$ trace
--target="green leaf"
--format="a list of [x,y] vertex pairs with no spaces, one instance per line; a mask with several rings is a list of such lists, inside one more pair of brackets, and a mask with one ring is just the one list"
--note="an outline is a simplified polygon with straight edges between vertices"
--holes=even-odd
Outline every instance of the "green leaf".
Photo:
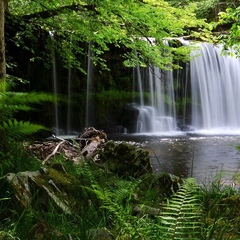
[[173,197],[166,206],[162,208],[161,214],[159,217],[161,221],[161,226],[160,228],[164,237],[163,239],[199,239],[199,235],[201,231],[201,223],[200,221],[201,217],[201,213],[200,206],[197,189],[197,185],[195,183],[194,179],[186,180],[182,187],[179,190]]
[[44,130],[48,129],[43,126],[37,124],[33,124],[29,122],[18,121],[15,119],[13,120],[8,120],[7,122],[3,122],[0,126],[0,131],[5,133],[8,136],[6,137],[17,139],[24,139],[25,136],[33,134],[41,130]]

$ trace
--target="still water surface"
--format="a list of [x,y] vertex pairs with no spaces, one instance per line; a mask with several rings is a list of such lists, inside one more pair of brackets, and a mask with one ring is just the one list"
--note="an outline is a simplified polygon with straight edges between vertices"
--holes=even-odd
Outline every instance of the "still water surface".
[[240,145],[240,136],[189,136],[167,137],[150,136],[128,135],[123,135],[118,138],[127,141],[134,141],[150,151],[154,172],[168,172],[181,177],[193,177],[202,181],[214,177],[217,173],[221,172],[224,177],[231,179],[234,174],[240,172],[240,151],[237,150],[237,146]]

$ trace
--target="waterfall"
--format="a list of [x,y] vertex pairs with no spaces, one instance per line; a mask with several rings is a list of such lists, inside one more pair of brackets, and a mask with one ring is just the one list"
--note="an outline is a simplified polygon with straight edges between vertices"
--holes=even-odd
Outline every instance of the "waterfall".
[[[56,62],[55,52],[53,48],[52,53],[53,58],[52,61],[52,75],[53,89],[53,93],[55,98],[54,103],[54,122],[55,126],[54,127],[55,131],[55,135],[58,136],[59,134],[59,112],[57,100],[58,91],[57,80]],[[54,36],[55,32],[53,31],[49,31],[49,34],[52,39],[53,40],[54,40]]]
[[[143,79],[138,69],[138,84],[141,91],[140,96],[140,105],[135,107],[138,111],[138,116],[136,126],[136,133],[162,133],[179,131],[182,129],[187,132],[192,131],[204,133],[225,134],[234,134],[240,132],[240,59],[227,55],[222,55],[222,45],[215,46],[209,43],[200,43],[190,54],[192,60],[184,65],[182,70],[178,69],[173,71],[162,71],[153,65],[148,67],[147,81]],[[149,93],[148,105],[143,101],[143,93]],[[182,107],[178,109],[174,103],[182,101]],[[182,45],[188,45],[188,41],[183,41]],[[143,81],[148,82],[143,85]]]
[[[220,46],[214,46],[208,43],[204,43],[200,45],[199,50],[193,51],[191,54],[194,58],[191,62],[191,81],[192,103],[192,126],[196,129],[203,129],[203,130],[220,132],[225,130],[229,130],[233,131],[240,128],[240,77],[240,60],[234,57],[226,56],[221,55],[222,47]],[[200,56],[195,57],[196,55]]]
[[88,46],[88,51],[87,68],[87,83],[86,100],[86,121],[85,123],[86,127],[92,126],[93,122],[93,100],[91,96],[92,91],[92,87],[93,83],[92,84],[93,78],[93,67],[92,56],[91,47],[91,43],[89,43]]
[[67,100],[68,98],[67,113],[67,135],[70,135],[71,129],[71,117],[72,113],[71,109],[72,111],[71,106],[72,94],[71,87],[72,83],[71,78],[71,68],[69,68],[68,71],[68,89],[67,93],[68,97]]
[[58,92],[57,88],[57,84],[56,67],[56,63],[55,54],[53,54],[53,67],[52,65],[53,71],[53,90],[55,98],[54,105],[55,121],[55,135],[58,136],[59,134],[59,115],[57,99]]
[[[140,72],[138,69],[138,81],[140,93],[140,105],[136,107],[139,113],[138,116],[136,129],[137,133],[146,133],[167,132],[171,132],[176,130],[176,113],[175,106],[174,91],[173,76],[171,71],[162,72],[160,69],[154,66],[148,66],[148,74],[146,74],[148,80],[146,86],[143,87],[142,80],[143,76],[140,76]],[[148,92],[149,96],[148,104],[144,104],[143,97],[143,92]]]

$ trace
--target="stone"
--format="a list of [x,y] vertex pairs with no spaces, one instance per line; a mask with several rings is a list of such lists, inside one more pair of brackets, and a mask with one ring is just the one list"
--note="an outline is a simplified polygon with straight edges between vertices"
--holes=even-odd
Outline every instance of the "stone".
[[113,240],[114,238],[112,234],[106,229],[105,228],[102,228],[98,229],[90,229],[89,232],[89,238],[92,240]]
[[183,178],[182,180],[181,178],[169,173],[163,173],[155,177],[154,181],[151,183],[149,187],[153,188],[160,189],[163,194],[169,196],[171,196],[179,190],[183,182]]
[[[66,214],[72,214],[69,202],[66,198],[63,198],[64,194],[63,193],[54,181],[54,179],[49,179],[48,174],[48,170],[45,168],[41,168],[40,170],[31,172],[29,171],[16,173],[10,173],[8,174],[0,180],[1,194],[4,194],[0,198],[5,196],[9,196],[9,199],[19,205],[23,208],[32,209],[38,204],[44,210],[48,211],[49,201],[55,204],[57,208]],[[62,176],[67,174],[61,173],[61,177]]]
[[152,169],[150,161],[149,152],[146,150],[132,145],[125,142],[121,142],[117,143],[111,140],[106,143],[104,147],[104,151],[99,155],[99,159],[98,164],[100,164],[110,171],[119,175],[120,176],[129,176],[137,178],[147,173],[152,173]]
[[143,215],[148,214],[150,216],[159,216],[160,212],[160,210],[161,209],[152,207],[145,205],[137,205],[139,206],[135,206],[133,209],[133,213],[139,215]]
[[45,239],[43,240],[60,239],[65,239],[67,238],[63,238],[62,234],[58,231],[52,226],[47,222],[43,220],[36,224],[31,228],[29,233],[28,236],[28,240],[38,240]]
[[139,114],[139,108],[138,110],[139,105],[135,103],[128,103],[125,107],[123,112],[122,121],[123,127],[127,129],[128,131],[128,133],[136,133],[136,124]]

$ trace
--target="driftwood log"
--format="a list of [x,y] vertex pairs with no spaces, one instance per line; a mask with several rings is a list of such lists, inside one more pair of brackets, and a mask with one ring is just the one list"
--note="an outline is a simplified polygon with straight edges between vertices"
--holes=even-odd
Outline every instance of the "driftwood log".
[[87,158],[91,158],[95,156],[97,154],[103,151],[104,144],[107,140],[107,136],[105,132],[101,130],[96,130],[95,128],[91,127],[90,128],[86,128],[83,133],[79,135],[79,143],[81,150],[82,155]]
[[43,164],[47,164],[52,159],[58,155],[62,155],[67,160],[71,160],[76,163],[78,163],[84,158],[86,159],[93,158],[99,153],[103,151],[104,144],[107,140],[107,135],[101,130],[97,130],[92,127],[85,129],[77,138],[70,141],[53,136],[53,138],[51,141],[35,142],[28,146],[27,149],[31,154],[37,157],[41,160]]

